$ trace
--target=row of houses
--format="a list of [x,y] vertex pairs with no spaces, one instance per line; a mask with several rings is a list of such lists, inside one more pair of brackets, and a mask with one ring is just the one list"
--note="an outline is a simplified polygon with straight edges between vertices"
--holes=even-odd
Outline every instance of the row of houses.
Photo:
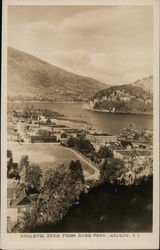
[[140,131],[132,129],[126,128],[127,129],[123,129],[123,130],[120,134],[121,139],[124,139],[134,141],[140,141],[145,143],[145,142],[149,143],[153,143],[153,130],[146,130],[148,129],[141,131]]
[[31,142],[51,142],[64,141],[64,139],[70,136],[74,136],[73,137],[77,136],[78,133],[80,133],[80,130],[76,128],[71,128],[61,124],[55,124],[57,123],[52,124],[38,123],[34,123],[30,124],[27,124],[26,127],[26,133]]

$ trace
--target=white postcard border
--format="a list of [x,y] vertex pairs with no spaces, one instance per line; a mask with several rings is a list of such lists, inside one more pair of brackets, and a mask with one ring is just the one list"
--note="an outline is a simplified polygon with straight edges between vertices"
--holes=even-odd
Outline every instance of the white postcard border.
[[[1,195],[2,199],[1,212],[1,248],[10,249],[50,249],[48,248],[57,249],[154,249],[158,249],[159,245],[158,241],[159,237],[159,0],[135,0],[131,1],[111,0],[82,0],[60,0],[62,1],[54,0],[48,0],[50,1],[40,0],[37,1],[33,0],[3,0],[3,11],[2,34],[3,38],[2,51],[2,85],[1,108],[2,106],[1,115],[1,160]],[[6,199],[7,195],[6,170],[6,162],[7,157],[6,152],[7,144],[6,142],[7,134],[7,59],[7,6],[9,5],[56,5],[152,5],[154,8],[154,118],[154,151],[153,192],[153,233],[138,233],[134,238],[132,233],[125,233],[129,236],[120,237],[125,234],[116,233],[114,238],[113,233],[105,233],[106,237],[95,237],[89,232],[88,237],[84,237],[77,233],[75,238],[65,237],[70,234],[64,234],[65,238],[61,232],[60,238],[53,237],[58,233],[52,234],[47,233],[43,234],[38,233],[34,234],[21,234],[7,233],[6,223],[7,215],[6,213],[7,209],[7,203]]]

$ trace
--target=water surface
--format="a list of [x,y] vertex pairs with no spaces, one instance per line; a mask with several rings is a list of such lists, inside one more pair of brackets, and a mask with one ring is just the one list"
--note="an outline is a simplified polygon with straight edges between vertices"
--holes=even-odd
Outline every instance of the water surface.
[[75,103],[36,103],[32,104],[32,105],[38,108],[52,110],[60,113],[68,117],[68,118],[75,119],[88,122],[88,123],[92,124],[93,128],[95,128],[104,132],[114,134],[119,134],[122,130],[124,128],[128,127],[131,123],[135,125],[134,129],[143,130],[146,128],[149,129],[153,129],[153,116],[151,115],[129,114],[122,114],[108,113],[100,112],[89,110],[83,108],[83,104]]

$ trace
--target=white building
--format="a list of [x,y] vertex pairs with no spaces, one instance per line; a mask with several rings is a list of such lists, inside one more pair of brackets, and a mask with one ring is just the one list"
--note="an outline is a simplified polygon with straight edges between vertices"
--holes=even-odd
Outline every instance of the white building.
[[99,144],[97,145],[103,144],[105,145],[107,143],[116,142],[117,140],[117,136],[115,135],[111,135],[103,133],[89,133],[91,134],[86,134],[86,139],[90,140],[93,144]]
[[8,208],[7,211],[7,219],[8,223],[11,222],[9,223],[13,222],[17,222],[18,214],[18,209],[16,208]]
[[123,155],[118,152],[117,153],[114,149],[113,152],[113,154],[114,158],[121,159],[123,159]]

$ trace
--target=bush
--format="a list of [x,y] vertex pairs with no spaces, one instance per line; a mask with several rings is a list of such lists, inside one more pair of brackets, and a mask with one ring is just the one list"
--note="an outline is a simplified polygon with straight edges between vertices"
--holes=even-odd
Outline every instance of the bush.
[[97,155],[97,157],[102,159],[103,158],[109,158],[107,157],[112,158],[113,158],[113,155],[112,150],[105,146],[104,146],[100,148],[96,155]]
[[118,180],[125,171],[125,169],[124,162],[118,159],[112,158],[106,158],[102,163],[100,167],[100,178],[102,182],[106,182],[116,184]]
[[84,179],[81,165],[79,161],[72,161],[69,166],[62,165],[55,169],[51,168],[46,171],[41,184],[37,202],[34,203],[33,209],[29,212],[25,213],[21,221],[17,226],[21,232],[26,232],[31,231],[37,226],[47,224],[54,224],[61,220],[68,210],[73,204],[74,202],[78,200],[80,195],[84,190],[85,186],[84,185]]
[[87,154],[94,151],[94,148],[90,141],[84,138],[85,137],[81,137],[75,138],[71,137],[67,142],[67,145],[70,147],[72,147],[80,151],[81,153],[86,154]]
[[35,192],[39,192],[40,190],[41,181],[42,177],[42,172],[41,168],[37,165],[36,164],[32,164],[27,168],[25,181],[28,188],[29,189]]

